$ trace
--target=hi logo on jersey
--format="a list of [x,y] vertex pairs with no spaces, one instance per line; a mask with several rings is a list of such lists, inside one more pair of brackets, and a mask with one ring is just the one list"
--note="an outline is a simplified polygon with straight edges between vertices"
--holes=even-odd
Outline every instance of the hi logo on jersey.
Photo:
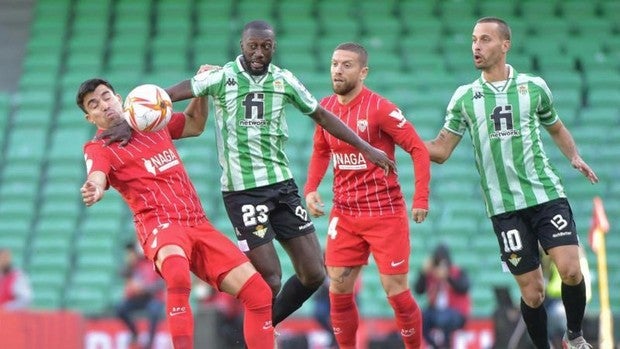
[[365,159],[361,153],[334,153],[332,157],[334,167],[342,170],[358,170],[367,168],[367,163]]
[[508,104],[509,105],[501,105],[494,108],[492,113],[489,117],[493,125],[495,132],[490,133],[489,137],[493,139],[500,138],[517,137],[521,136],[521,131],[514,128],[514,120],[513,109],[512,105]]
[[171,149],[167,149],[147,159],[144,159],[144,165],[146,170],[150,173],[154,175],[158,172],[162,172],[170,168],[180,164],[180,162],[175,152]]

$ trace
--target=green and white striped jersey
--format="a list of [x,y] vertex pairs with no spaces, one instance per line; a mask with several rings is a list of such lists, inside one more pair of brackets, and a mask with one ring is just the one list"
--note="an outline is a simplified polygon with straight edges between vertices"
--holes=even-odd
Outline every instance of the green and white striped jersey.
[[539,204],[561,197],[565,197],[564,189],[557,171],[551,164],[544,150],[539,125],[551,125],[559,120],[553,105],[551,92],[542,78],[526,74],[518,74],[511,66],[508,80],[491,83],[484,80],[482,76],[471,84],[460,86],[455,92],[448,105],[444,128],[461,136],[468,129],[471,137],[477,169],[481,177],[481,186],[489,216],[521,209]]
[[318,102],[291,72],[270,64],[267,73],[262,76],[253,76],[244,70],[239,57],[234,61],[229,62],[220,69],[211,70],[194,76],[191,80],[192,89],[195,96],[208,95],[214,97],[216,133],[219,163],[222,168],[221,183],[221,191],[239,191],[277,183],[292,178],[289,161],[284,152],[284,146],[288,136],[288,128],[285,118],[285,105],[291,103],[304,114],[310,114],[318,108]]

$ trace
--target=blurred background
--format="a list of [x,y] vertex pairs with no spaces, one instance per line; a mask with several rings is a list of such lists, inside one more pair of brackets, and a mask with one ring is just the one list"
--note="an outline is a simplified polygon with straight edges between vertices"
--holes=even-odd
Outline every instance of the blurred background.
[[[130,213],[115,191],[108,191],[104,200],[88,210],[82,204],[78,191],[86,175],[81,146],[95,132],[75,103],[76,90],[83,80],[98,76],[108,79],[123,97],[137,84],[152,83],[165,87],[192,76],[202,63],[222,65],[238,56],[240,32],[246,21],[267,19],[277,31],[277,48],[273,63],[292,71],[318,99],[331,93],[329,66],[333,47],[344,41],[357,41],[365,45],[370,55],[367,85],[399,105],[423,139],[433,138],[442,126],[445,108],[455,88],[479,77],[471,59],[471,33],[475,20],[484,16],[500,16],[510,24],[513,36],[508,61],[517,71],[539,74],[548,82],[561,118],[572,133],[583,157],[600,176],[600,184],[592,185],[573,169],[547,135],[546,150],[562,175],[582,241],[586,248],[592,274],[593,297],[586,310],[588,316],[598,317],[599,305],[597,259],[587,244],[594,195],[602,197],[612,229],[607,238],[609,282],[612,287],[620,285],[620,181],[612,179],[619,173],[620,137],[614,130],[620,123],[620,2],[615,0],[526,0],[514,1],[492,0],[261,0],[0,0],[0,243],[12,251],[14,263],[28,273],[34,291],[33,310],[73,309],[89,317],[105,317],[122,296],[123,282],[118,272],[123,263],[123,246],[135,238]],[[497,243],[484,209],[468,137],[464,137],[448,164],[432,167],[431,208],[427,222],[411,225],[411,279],[415,279],[424,259],[439,242],[449,245],[455,261],[471,274],[474,317],[490,318],[496,305],[493,286],[508,286],[515,300],[519,293],[511,276],[501,271]],[[219,191],[219,174],[211,119],[203,136],[177,142],[178,149],[198,190],[209,218],[224,232],[234,239]],[[312,142],[313,121],[291,108],[287,116],[289,130],[288,155],[299,186],[303,188]],[[393,316],[379,281],[376,267],[372,259],[364,273],[360,300],[362,317],[387,318]],[[397,151],[401,184],[410,205],[414,176],[408,154]],[[319,191],[328,204],[331,197],[331,175],[326,176]],[[315,219],[321,243],[325,242],[327,218]],[[610,292],[612,312],[620,315],[620,292]],[[281,251],[285,278],[293,273],[289,258]],[[313,302],[308,302],[295,316],[309,316]],[[181,111],[187,104],[177,103],[175,109]]]

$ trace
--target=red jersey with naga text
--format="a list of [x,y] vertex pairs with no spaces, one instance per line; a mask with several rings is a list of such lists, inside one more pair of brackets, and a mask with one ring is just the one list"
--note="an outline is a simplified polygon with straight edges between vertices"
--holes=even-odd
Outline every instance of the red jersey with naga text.
[[134,132],[129,144],[122,147],[117,142],[105,147],[104,140],[88,141],[84,147],[84,153],[88,175],[95,170],[106,173],[109,185],[119,192],[132,211],[137,234],[141,244],[145,241],[150,233],[159,226],[165,226],[169,224],[185,226],[195,226],[207,220],[198,195],[186,171],[172,140],[180,137],[184,126],[185,118],[182,113],[175,113],[166,128],[156,132]]
[[[331,160],[334,172],[333,193],[333,208],[344,214],[356,216],[370,216],[393,215],[406,209],[397,174],[392,171],[386,175],[383,169],[366,160],[359,150],[347,143],[336,138],[318,125],[314,135],[314,146],[309,168],[305,193],[315,192]],[[363,139],[375,147],[382,150],[393,160],[396,144],[405,150],[412,158],[415,175],[415,192],[413,196],[413,208],[428,209],[429,184],[430,180],[430,161],[428,151],[412,125],[395,105],[383,97],[364,87],[358,96],[344,106],[339,102],[335,94],[323,99],[321,105],[336,115]]]

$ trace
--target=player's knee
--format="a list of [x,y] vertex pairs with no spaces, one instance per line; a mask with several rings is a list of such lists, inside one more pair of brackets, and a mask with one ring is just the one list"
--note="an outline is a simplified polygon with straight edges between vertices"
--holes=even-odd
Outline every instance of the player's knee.
[[271,290],[274,298],[279,292],[281,288],[281,276],[277,274],[271,274],[269,275],[262,275],[262,276],[264,280]]
[[178,255],[174,255],[166,258],[163,262],[161,268],[161,275],[165,281],[167,289],[176,289],[180,288],[189,289],[191,288],[191,281],[189,267],[189,261],[185,257]]
[[271,307],[272,301],[272,291],[269,286],[260,275],[257,273],[250,277],[242,287],[237,297],[243,302],[247,309],[260,309],[266,307]]
[[581,281],[582,275],[579,263],[575,263],[557,268],[563,283],[570,285],[575,285]]
[[326,277],[325,269],[322,266],[321,268],[307,272],[298,274],[298,277],[303,286],[310,289],[318,289],[323,283]]
[[540,290],[536,289],[532,289],[527,291],[522,294],[522,297],[524,301],[529,307],[533,308],[537,308],[543,304],[545,298],[545,294],[543,290],[541,288]]

